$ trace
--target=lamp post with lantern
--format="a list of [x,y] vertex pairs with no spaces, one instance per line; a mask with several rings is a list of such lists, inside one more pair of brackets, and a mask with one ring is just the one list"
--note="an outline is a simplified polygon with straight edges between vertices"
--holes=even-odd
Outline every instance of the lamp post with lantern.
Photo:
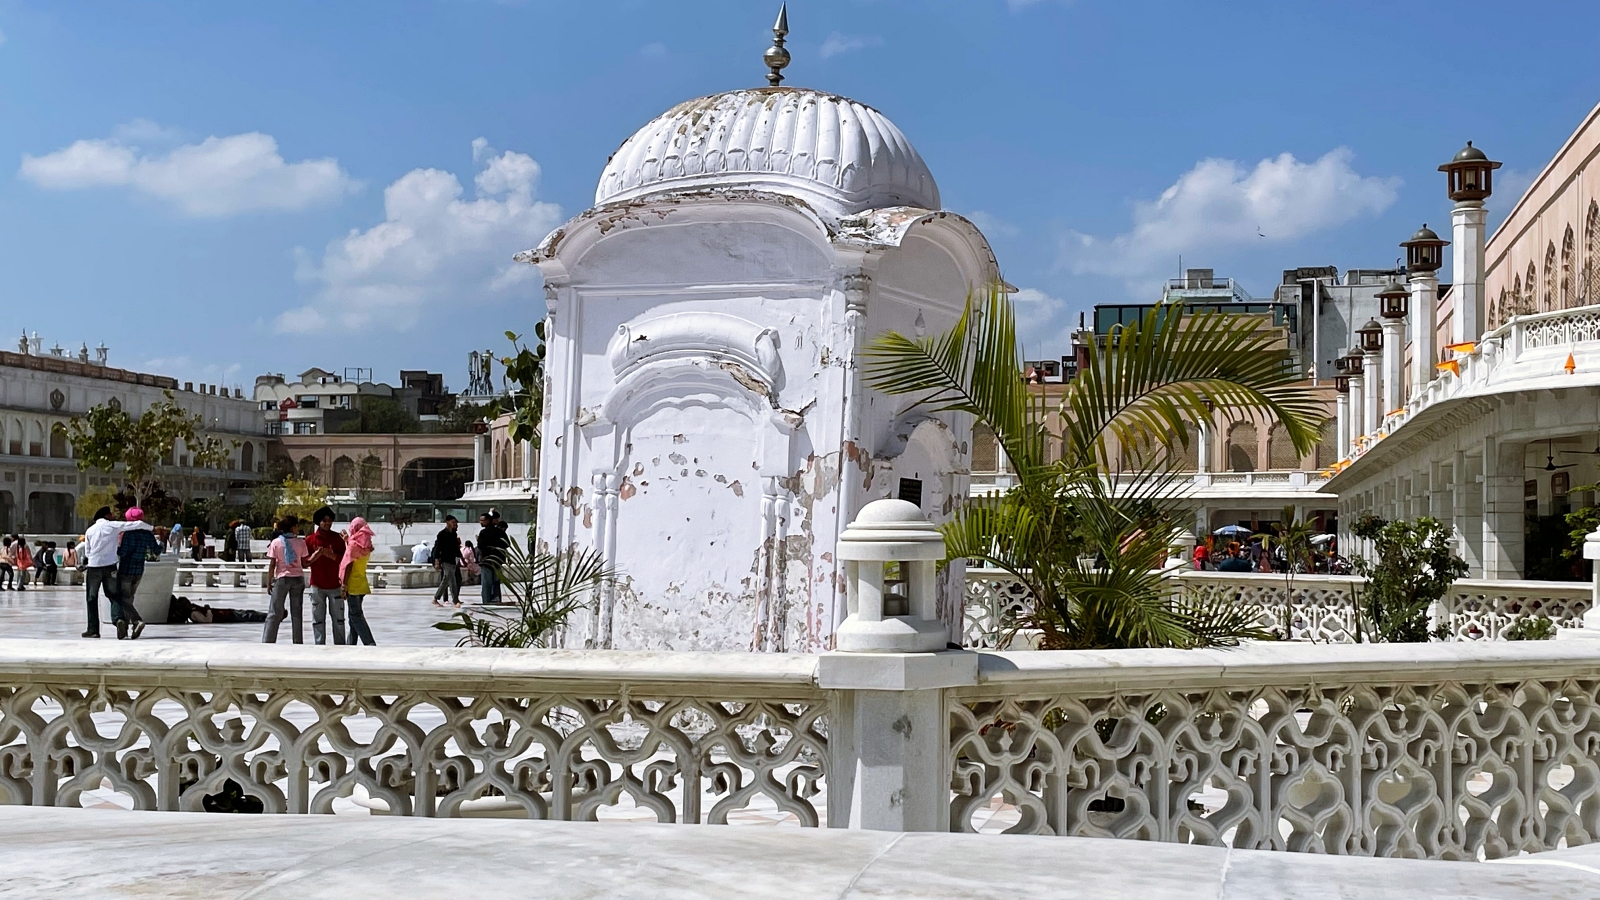
[[1382,326],[1373,318],[1357,332],[1358,344],[1362,354],[1362,368],[1365,378],[1362,418],[1364,434],[1373,436],[1382,420],[1381,355],[1383,344]]
[[1337,374],[1334,379],[1336,394],[1336,451],[1339,459],[1349,458],[1351,445],[1349,396],[1350,390],[1350,376],[1347,371],[1347,358],[1339,357],[1334,362]]
[[1449,163],[1439,166],[1439,171],[1446,172],[1448,195],[1455,203],[1452,213],[1453,249],[1453,281],[1454,313],[1452,321],[1452,344],[1477,341],[1484,330],[1485,237],[1487,212],[1484,202],[1492,193],[1492,172],[1502,166],[1500,162],[1490,160],[1483,151],[1469,142]]
[[1437,332],[1438,270],[1442,265],[1442,250],[1449,242],[1443,240],[1425,224],[1400,246],[1406,250],[1406,270],[1408,278],[1412,321],[1413,373],[1413,393],[1419,393],[1435,376],[1435,366],[1438,361]]
[[1410,294],[1407,288],[1397,281],[1391,281],[1385,288],[1377,293],[1382,321],[1382,355],[1383,404],[1379,415],[1384,415],[1401,407],[1405,401],[1404,380],[1404,360],[1406,325]]
[[1347,435],[1349,449],[1353,454],[1358,438],[1366,433],[1365,426],[1365,414],[1366,406],[1363,401],[1365,388],[1362,356],[1355,350],[1351,350],[1347,355],[1341,358],[1342,368],[1348,383],[1349,393]]

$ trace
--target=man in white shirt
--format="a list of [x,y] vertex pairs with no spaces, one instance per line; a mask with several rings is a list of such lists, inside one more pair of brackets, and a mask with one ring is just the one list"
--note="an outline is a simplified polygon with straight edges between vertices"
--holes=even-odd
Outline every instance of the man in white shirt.
[[[102,586],[113,605],[113,618],[117,618],[120,610],[116,608],[123,600],[118,593],[118,545],[123,532],[136,529],[154,530],[144,521],[118,521],[111,519],[110,507],[103,507],[95,512],[95,520],[86,532],[82,552],[86,561],[85,576],[88,627],[81,637],[98,639],[100,635],[99,622],[99,596]],[[128,597],[125,601],[131,605],[133,598]]]

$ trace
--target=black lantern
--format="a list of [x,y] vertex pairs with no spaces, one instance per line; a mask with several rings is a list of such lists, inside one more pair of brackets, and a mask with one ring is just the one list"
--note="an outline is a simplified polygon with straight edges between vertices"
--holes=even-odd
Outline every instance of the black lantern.
[[1382,330],[1376,319],[1369,319],[1369,322],[1357,331],[1360,349],[1366,353],[1376,353],[1381,351],[1383,345]]
[[1364,366],[1363,359],[1359,352],[1352,350],[1347,356],[1340,358],[1344,365],[1343,371],[1350,376],[1359,376],[1363,374]]
[[1340,374],[1335,377],[1335,387],[1338,394],[1348,394],[1350,389],[1350,376],[1345,374]]
[[1340,356],[1333,361],[1335,371],[1342,374],[1349,373],[1350,358],[1346,356]]
[[1397,282],[1392,281],[1376,295],[1380,303],[1380,315],[1386,319],[1402,319],[1408,314],[1409,298],[1409,291],[1405,286]]
[[1489,197],[1492,192],[1492,171],[1500,167],[1502,163],[1489,160],[1483,152],[1468,141],[1466,147],[1457,153],[1451,162],[1440,166],[1438,170],[1447,173],[1448,196],[1455,201],[1481,201]]
[[1408,272],[1433,272],[1442,267],[1442,248],[1449,244],[1424,224],[1410,239],[1399,244],[1406,250],[1406,267]]

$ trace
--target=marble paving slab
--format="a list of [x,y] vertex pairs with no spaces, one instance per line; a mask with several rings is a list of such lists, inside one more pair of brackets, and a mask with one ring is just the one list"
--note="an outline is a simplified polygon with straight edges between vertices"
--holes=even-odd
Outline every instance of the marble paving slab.
[[897,900],[901,898],[1115,898],[1119,900],[1340,898],[1344,900],[1464,900],[1600,897],[1600,870],[1588,865],[1593,853],[1562,866],[1560,855],[1521,857],[1518,864],[1424,862],[1323,856],[1123,841],[1044,837],[881,833],[876,832],[372,817],[215,815],[2,807],[0,816],[0,898],[252,898],[256,900],[401,900],[482,896],[675,900],[679,898],[781,898],[785,900]]

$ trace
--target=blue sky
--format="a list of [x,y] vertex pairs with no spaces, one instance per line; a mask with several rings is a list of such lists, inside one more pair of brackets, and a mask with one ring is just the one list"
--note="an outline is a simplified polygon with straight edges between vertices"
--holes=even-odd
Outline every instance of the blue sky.
[[[776,4],[767,0],[524,2],[445,0],[375,3],[0,2],[0,347],[25,328],[69,348],[105,341],[116,364],[246,387],[259,372],[364,366],[391,380],[401,366],[440,369],[459,390],[469,348],[503,346],[503,330],[528,331],[543,309],[535,271],[508,258],[587,205],[606,157],[635,129],[679,100],[760,83]],[[789,83],[835,91],[882,109],[929,161],[947,206],[983,224],[1019,297],[1033,352],[1052,353],[1079,311],[1103,301],[1146,300],[1179,263],[1210,266],[1265,295],[1286,266],[1387,267],[1418,223],[1449,223],[1438,165],[1470,138],[1506,165],[1491,206],[1502,214],[1600,97],[1600,3],[1571,1],[1516,7],[1502,3],[1108,2],[1101,0],[799,0],[791,4]]]

